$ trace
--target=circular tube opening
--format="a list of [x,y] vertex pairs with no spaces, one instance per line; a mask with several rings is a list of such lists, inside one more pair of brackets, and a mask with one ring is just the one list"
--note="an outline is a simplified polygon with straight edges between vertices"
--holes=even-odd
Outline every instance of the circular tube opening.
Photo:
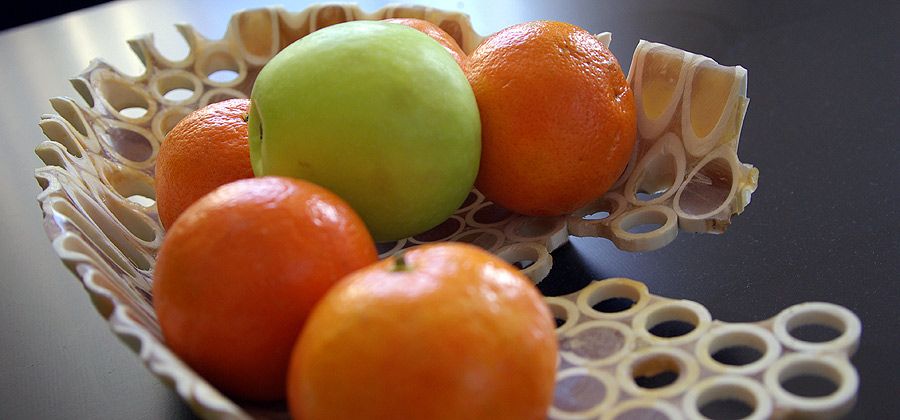
[[649,293],[645,285],[636,281],[625,279],[608,279],[592,283],[580,292],[578,298],[578,305],[580,310],[590,316],[597,318],[617,318],[627,316],[635,313],[648,303]]
[[128,83],[113,76],[107,76],[101,78],[97,84],[97,88],[103,99],[122,119],[136,121],[141,121],[155,111],[155,104],[152,104],[144,92],[140,90]]
[[700,315],[686,307],[676,306],[667,306],[657,309],[647,316],[647,322],[646,326],[648,331],[655,336],[662,338],[673,338],[683,336],[695,330],[701,321]]
[[834,394],[842,380],[841,374],[838,369],[831,365],[817,361],[809,360],[793,364],[782,370],[778,375],[779,383],[784,390],[796,396],[806,398],[817,398],[826,397]]
[[480,193],[475,190],[471,190],[463,202],[460,206],[454,213],[457,214],[465,213],[474,208],[483,201],[483,197]]
[[452,241],[468,243],[478,246],[489,251],[493,251],[501,246],[505,238],[504,234],[500,231],[496,229],[484,228],[486,229],[474,229],[462,232],[449,239]]
[[649,397],[660,398],[673,396],[681,393],[697,380],[699,373],[699,367],[690,355],[679,349],[673,347],[653,346],[631,354],[617,366],[617,375],[620,386],[631,395],[638,397]]
[[857,346],[861,330],[860,320],[851,312],[845,308],[833,304],[820,302],[811,302],[793,306],[782,311],[775,319],[773,329],[776,336],[785,346],[799,351],[812,350],[826,350],[841,351],[852,353]]
[[700,169],[693,173],[683,185],[674,203],[680,211],[688,215],[699,216],[709,214],[720,208],[728,199],[731,194],[735,178],[732,167],[729,161],[723,157],[717,157],[706,162]]
[[556,326],[557,335],[560,335],[567,330],[573,327],[577,322],[579,317],[577,309],[573,303],[562,298],[554,297],[549,297],[544,299],[550,309]]
[[560,338],[559,348],[562,356],[569,363],[580,366],[604,366],[615,362],[626,355],[634,347],[634,336],[627,326],[614,321],[604,321],[596,320],[579,324],[565,331]]
[[717,372],[750,375],[762,371],[777,359],[781,352],[781,347],[776,339],[767,329],[751,324],[728,324],[710,330],[699,339],[695,351],[698,360],[702,362],[707,368]]
[[620,403],[605,414],[601,419],[608,420],[674,420],[683,418],[679,409],[668,402],[658,399],[651,399],[628,399]]
[[856,371],[847,360],[831,356],[812,353],[792,353],[779,360],[768,369],[763,378],[766,386],[781,405],[796,410],[798,415],[825,417],[839,417],[852,407],[858,387],[859,380]]
[[731,375],[708,377],[690,389],[684,397],[684,408],[689,417],[696,418],[719,419],[768,419],[772,413],[772,403],[765,390],[759,383],[747,377]]
[[618,388],[613,377],[606,373],[601,371],[579,367],[564,370],[559,373],[556,381],[554,399],[549,412],[551,418],[595,418],[607,410],[618,398]]
[[653,389],[662,388],[671,385],[678,379],[680,372],[680,368],[679,361],[673,358],[665,356],[660,356],[640,361],[632,366],[632,378],[639,387],[647,389]]
[[164,141],[167,134],[183,119],[192,112],[191,109],[184,107],[172,107],[164,110],[155,117],[152,125],[154,134],[160,141]]
[[468,218],[473,226],[480,227],[486,227],[495,226],[504,222],[507,222],[514,214],[510,211],[492,202],[488,202],[480,206],[470,213]]
[[243,67],[243,62],[239,60],[226,50],[222,49],[211,49],[196,59],[195,70],[198,75],[203,78],[205,82],[213,86],[234,86],[238,84],[243,80],[242,73],[246,71]]
[[427,231],[414,236],[410,240],[414,243],[422,243],[437,242],[449,239],[449,238],[458,233],[465,227],[465,222],[457,216],[451,216],[442,223]]
[[665,301],[657,303],[640,312],[634,319],[632,325],[639,335],[651,342],[657,343],[676,344],[688,342],[695,339],[705,331],[711,322],[711,317],[706,308],[695,302],[684,300],[678,301]]

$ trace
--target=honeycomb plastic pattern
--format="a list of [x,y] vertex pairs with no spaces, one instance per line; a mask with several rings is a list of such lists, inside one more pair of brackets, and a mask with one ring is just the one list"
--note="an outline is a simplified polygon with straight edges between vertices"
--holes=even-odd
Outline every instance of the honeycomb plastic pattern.
[[[128,42],[146,67],[139,76],[126,76],[102,60],[94,60],[82,74],[70,80],[78,93],[85,99],[86,106],[63,96],[49,100],[56,114],[43,116],[39,125],[48,139],[35,149],[45,165],[34,172],[43,191],[37,196],[44,215],[45,229],[61,259],[82,281],[98,311],[109,320],[112,330],[139,355],[151,371],[175,388],[200,416],[209,417],[283,416],[283,407],[239,407],[197,376],[161,343],[161,335],[150,301],[152,269],[163,234],[155,208],[154,163],[161,139],[180,119],[196,108],[228,98],[246,98],[261,67],[284,46],[316,29],[347,20],[413,16],[435,22],[453,36],[468,53],[483,39],[473,31],[466,15],[416,6],[389,6],[368,14],[353,5],[317,5],[296,13],[274,8],[241,11],[232,17],[225,36],[219,40],[206,39],[189,25],[175,25],[189,45],[189,55],[175,62],[158,53],[151,34]],[[573,223],[563,218],[530,218],[513,215],[486,200],[475,190],[464,205],[447,222],[429,232],[382,246],[382,257],[417,243],[450,240],[473,242],[511,261],[534,261],[522,271],[536,282],[544,278],[552,266],[551,251],[567,241],[568,234],[592,235],[584,229],[595,229],[596,236],[612,237],[619,232],[601,227],[621,219],[633,220],[628,212],[611,211],[610,217],[600,222]],[[636,245],[613,239],[623,249],[648,249],[665,244],[659,241]],[[597,37],[608,44],[608,33]],[[657,229],[669,236],[671,229]],[[734,199],[726,195],[721,202]],[[684,52],[682,57],[697,57]]]
[[[717,233],[724,232],[733,216],[744,210],[757,186],[758,169],[739,161],[737,151],[742,124],[749,102],[746,96],[747,72],[741,66],[729,67],[720,65],[711,59],[661,44],[640,41],[634,53],[628,79],[635,96],[638,132],[637,143],[631,160],[619,180],[606,195],[568,218],[568,231],[575,236],[600,236],[608,238],[622,250],[643,251],[660,248],[671,242],[679,231]],[[657,226],[649,231],[633,230],[642,225]],[[590,217],[602,212],[606,217]]]
[[[672,299],[651,295],[644,284],[630,279],[616,278],[593,282],[581,291],[561,297],[546,298],[559,324],[560,356],[555,399],[549,415],[553,419],[704,419],[703,408],[713,401],[738,400],[753,410],[746,419],[793,418],[834,418],[846,414],[855,402],[859,378],[849,359],[859,345],[861,322],[851,311],[833,304],[817,302],[800,304],[787,308],[771,319],[755,323],[729,323],[712,320],[706,308],[693,301]],[[834,384],[836,389],[826,396],[798,396],[784,383],[800,376],[820,377]],[[792,334],[799,328],[812,325],[833,329],[838,335],[825,342],[805,341]],[[596,305],[620,298],[632,304],[609,308],[625,310],[604,312]],[[643,381],[661,374],[669,375],[670,383]],[[722,355],[721,350],[742,351],[746,353],[738,357]]]

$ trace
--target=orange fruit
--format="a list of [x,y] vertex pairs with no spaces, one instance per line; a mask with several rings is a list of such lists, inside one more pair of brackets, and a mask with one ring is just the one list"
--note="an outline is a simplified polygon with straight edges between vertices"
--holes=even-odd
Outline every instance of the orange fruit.
[[442,243],[417,247],[350,274],[330,291],[313,311],[293,353],[288,382],[288,406],[296,419],[545,419],[552,399],[557,358],[557,342],[551,313],[534,285],[510,264],[470,244]]
[[468,57],[462,50],[454,38],[438,26],[428,21],[412,18],[390,18],[383,21],[393,23],[404,25],[420,31],[434,39],[448,51],[464,72],[467,70],[466,62]]
[[249,151],[246,116],[249,108],[249,99],[233,99],[208,105],[186,116],[167,134],[159,149],[156,165],[156,199],[160,220],[165,228],[169,228],[183,211],[195,201],[217,187],[235,180],[253,177]]
[[153,303],[166,344],[194,370],[223,392],[242,399],[262,401],[284,399],[285,379],[292,348],[312,307],[330,287],[346,274],[377,260],[375,245],[362,221],[343,200],[325,189],[305,181],[276,177],[243,179],[220,187],[190,206],[169,230],[160,249],[153,277]]
[[561,22],[535,21],[511,26],[488,37],[469,57],[467,74],[478,103],[482,124],[482,156],[476,186],[487,198],[515,212],[538,216],[553,216],[571,213],[603,195],[615,182],[623,171],[631,155],[636,135],[636,121],[633,95],[617,60],[605,45],[581,28]]

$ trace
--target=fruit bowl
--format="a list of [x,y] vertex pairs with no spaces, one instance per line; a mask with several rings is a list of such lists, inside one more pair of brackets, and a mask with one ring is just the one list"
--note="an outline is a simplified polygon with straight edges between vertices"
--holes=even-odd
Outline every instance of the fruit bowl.
[[[109,242],[102,251],[125,272],[147,275],[163,233],[155,208],[153,175],[157,150],[166,133],[192,110],[229,98],[247,98],[260,68],[282,48],[311,31],[346,20],[415,17],[430,20],[448,32],[469,53],[482,41],[464,14],[414,6],[389,6],[368,14],[351,5],[317,5],[296,13],[273,7],[235,13],[222,40],[207,40],[189,25],[176,25],[190,47],[188,56],[176,62],[158,53],[151,34],[128,42],[145,66],[143,75],[128,77],[101,60],[94,60],[82,74],[70,80],[88,107],[64,97],[50,99],[57,114],[45,116],[39,124],[49,140],[35,150],[48,166],[35,173],[45,192],[38,198],[47,214],[55,213],[50,197],[62,198],[90,220],[103,214],[108,219],[92,242]],[[413,245],[444,240],[473,242],[514,262],[530,262],[524,273],[537,283],[545,277],[553,263],[549,253],[566,242],[569,235],[607,238],[623,251],[649,251],[669,244],[679,231],[721,233],[746,206],[757,186],[758,170],[738,160],[737,147],[747,102],[745,69],[722,66],[711,59],[660,44],[642,41],[635,51],[628,79],[635,93],[638,127],[638,145],[627,168],[609,193],[568,217],[540,218],[518,216],[486,200],[474,190],[460,209],[440,226],[417,236],[381,245],[381,257]],[[83,190],[79,193],[63,191],[56,185],[74,179]],[[596,36],[608,45],[609,32]],[[90,200],[97,210],[84,210]]]
[[[128,42],[146,68],[141,75],[128,77],[101,60],[94,60],[83,73],[70,80],[85,104],[61,97],[49,100],[57,114],[43,116],[40,126],[48,139],[35,150],[46,165],[34,173],[43,191],[38,195],[46,230],[54,248],[69,269],[81,279],[99,313],[109,320],[112,330],[141,357],[151,371],[173,387],[203,417],[285,416],[284,408],[236,404],[208,384],[165,347],[151,303],[151,282],[156,253],[164,234],[155,208],[154,165],[160,142],[179,120],[198,107],[230,98],[248,98],[255,77],[266,62],[289,43],[317,29],[349,20],[413,17],[431,21],[447,31],[468,54],[482,41],[464,14],[417,6],[388,6],[368,14],[353,5],[324,4],[293,13],[280,8],[247,9],[232,16],[223,39],[208,40],[188,25],[176,25],[190,47],[188,56],[179,61],[169,60],[155,48],[151,34]],[[636,48],[628,77],[636,98],[639,142],[627,168],[609,193],[568,217],[542,218],[518,216],[494,204],[474,189],[458,211],[438,227],[419,235],[378,246],[381,258],[418,244],[441,241],[471,242],[523,267],[522,272],[538,283],[552,268],[552,251],[568,241],[569,236],[604,237],[625,251],[649,251],[669,244],[679,231],[721,233],[748,204],[757,184],[758,171],[737,158],[738,142],[747,105],[745,69],[718,65],[714,60],[664,45],[642,41]],[[852,317],[844,317],[844,331],[853,335]],[[850,345],[832,351],[846,359]],[[608,43],[610,34],[598,34],[598,39]]]

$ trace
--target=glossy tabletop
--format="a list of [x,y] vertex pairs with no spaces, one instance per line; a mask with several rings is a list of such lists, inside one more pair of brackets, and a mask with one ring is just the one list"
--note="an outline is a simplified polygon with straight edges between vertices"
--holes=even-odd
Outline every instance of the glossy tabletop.
[[[860,374],[859,400],[851,418],[900,418],[900,377],[898,373],[900,277],[900,119],[900,55],[895,41],[900,38],[900,5],[895,2],[739,1],[464,1],[422,1],[420,3],[467,12],[478,32],[485,35],[517,22],[540,19],[568,21],[595,33],[609,31],[613,34],[612,50],[626,70],[639,38],[664,43],[748,69],[750,106],[744,125],[739,156],[760,169],[759,187],[750,205],[723,236],[681,234],[668,247],[648,253],[623,253],[603,239],[576,239],[554,252],[554,269],[540,288],[547,294],[569,293],[595,278],[628,277],[646,282],[653,294],[701,302],[715,318],[733,322],[765,320],[789,305],[809,301],[833,302],[853,310],[863,324],[862,344],[852,360]],[[154,33],[161,52],[182,58],[188,50],[172,24],[188,22],[209,38],[221,37],[232,12],[272,4],[261,1],[234,2],[161,0],[116,2],[0,32],[0,275],[0,418],[184,418],[194,416],[176,394],[156,379],[109,330],[75,277],[64,268],[47,240],[35,198],[39,190],[32,173],[41,163],[32,151],[44,138],[37,124],[42,113],[52,113],[48,100],[52,96],[78,96],[66,80],[82,71],[93,57],[101,57],[130,75],[142,69],[124,41],[145,33]],[[360,1],[363,10],[375,10],[386,2]],[[288,10],[302,10],[310,1],[287,3]]]

